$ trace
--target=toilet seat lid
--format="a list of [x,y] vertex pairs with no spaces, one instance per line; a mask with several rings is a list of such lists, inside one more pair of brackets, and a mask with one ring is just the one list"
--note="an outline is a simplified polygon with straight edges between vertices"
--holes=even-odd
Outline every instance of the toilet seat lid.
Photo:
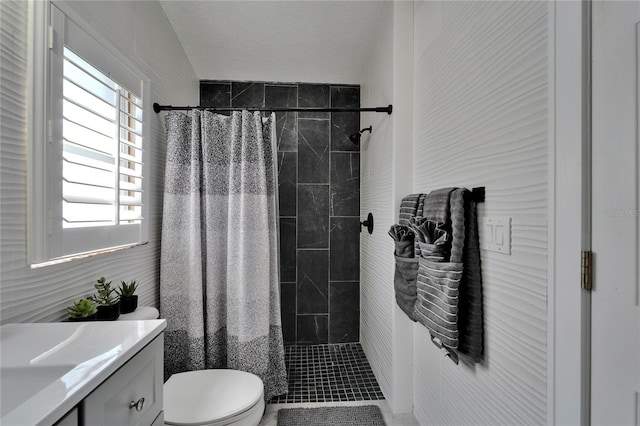
[[172,424],[185,425],[200,425],[222,420],[236,416],[252,408],[263,398],[264,391],[262,379],[250,373],[235,370],[219,369],[210,369],[173,374],[163,387],[164,397],[164,412],[165,422]]

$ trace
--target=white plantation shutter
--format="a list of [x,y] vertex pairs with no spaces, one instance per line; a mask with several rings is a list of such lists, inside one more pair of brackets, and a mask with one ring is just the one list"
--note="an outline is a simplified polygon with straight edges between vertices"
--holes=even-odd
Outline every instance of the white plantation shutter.
[[142,220],[142,195],[143,165],[142,158],[143,150],[142,146],[143,140],[143,113],[141,100],[131,93],[125,90],[120,91],[120,120],[119,143],[120,147],[119,154],[119,224],[136,223]]
[[140,222],[142,218],[142,168],[143,116],[141,99],[117,84],[106,75],[83,60],[65,46],[64,51],[63,78],[63,227],[86,227]]
[[63,82],[63,164],[62,172],[63,188],[63,227],[93,226],[107,224],[115,224],[117,220],[117,200],[115,196],[117,189],[118,152],[117,148],[119,87],[107,76],[64,47]]
[[45,162],[47,181],[44,186],[47,211],[48,230],[43,257],[34,261],[44,261],[144,242],[146,238],[144,178],[148,127],[145,123],[148,92],[148,81],[122,61],[75,21],[71,19],[56,6],[51,5],[51,19],[49,67],[49,131]]

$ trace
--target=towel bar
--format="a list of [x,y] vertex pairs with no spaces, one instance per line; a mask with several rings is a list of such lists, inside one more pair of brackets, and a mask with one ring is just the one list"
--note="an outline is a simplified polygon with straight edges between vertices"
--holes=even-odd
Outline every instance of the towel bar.
[[477,188],[472,188],[472,200],[476,202],[477,203],[481,203],[485,202],[485,187],[475,187]]

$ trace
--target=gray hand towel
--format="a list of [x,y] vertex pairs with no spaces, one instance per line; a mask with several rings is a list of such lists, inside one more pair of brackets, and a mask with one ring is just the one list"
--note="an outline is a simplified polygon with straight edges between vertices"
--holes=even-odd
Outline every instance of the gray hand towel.
[[412,321],[416,322],[415,313],[415,308],[417,297],[417,293],[416,284],[418,272],[418,259],[412,258],[407,258],[395,256],[396,265],[394,279],[394,286],[396,302],[398,305]]
[[414,241],[415,235],[413,231],[406,226],[398,225],[392,225],[388,233],[394,240],[395,250],[395,255],[400,257],[413,258],[414,256]]
[[[409,227],[415,234],[415,243],[414,248],[416,257],[438,256],[443,257],[441,261],[448,260],[449,240],[449,234],[441,228],[442,224],[439,224],[420,217],[415,217],[410,220]],[[423,247],[428,252],[426,256],[422,252]]]

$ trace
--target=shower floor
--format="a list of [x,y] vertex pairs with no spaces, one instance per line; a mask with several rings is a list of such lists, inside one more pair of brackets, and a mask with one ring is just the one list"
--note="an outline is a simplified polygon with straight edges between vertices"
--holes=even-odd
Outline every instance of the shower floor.
[[313,345],[305,346],[295,345],[285,347],[285,360],[288,376],[288,393],[271,399],[269,403],[292,403],[379,400],[385,399],[377,382],[360,344],[355,342],[345,344]]

